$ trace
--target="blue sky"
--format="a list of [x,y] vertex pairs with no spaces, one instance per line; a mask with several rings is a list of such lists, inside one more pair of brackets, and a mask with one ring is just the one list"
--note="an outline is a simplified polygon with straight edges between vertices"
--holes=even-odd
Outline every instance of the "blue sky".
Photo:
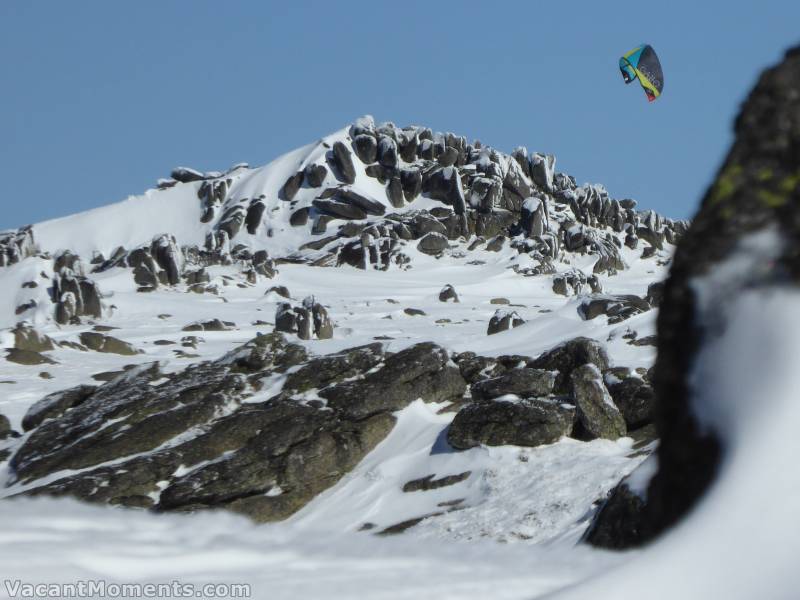
[[[103,205],[143,191],[179,164],[212,171],[244,160],[256,166],[342,127],[364,113],[402,125],[419,124],[469,137],[509,152],[518,145],[557,155],[557,167],[583,181],[604,183],[613,197],[638,199],[640,205],[677,218],[690,216],[731,140],[731,124],[739,105],[762,68],[779,60],[787,46],[800,42],[800,2],[696,2],[654,1],[622,2],[421,2],[232,2],[153,0],[130,2],[0,1],[0,228],[14,227]],[[642,41],[655,46],[666,74],[663,98],[650,105],[637,85],[624,86],[616,66],[619,55]]]

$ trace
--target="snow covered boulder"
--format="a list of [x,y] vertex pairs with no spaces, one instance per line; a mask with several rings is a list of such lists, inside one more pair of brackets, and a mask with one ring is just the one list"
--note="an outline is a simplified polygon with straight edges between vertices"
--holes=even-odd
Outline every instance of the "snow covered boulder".
[[352,145],[356,156],[365,164],[369,164],[374,163],[377,159],[377,151],[378,147],[376,139],[372,134],[359,134],[354,137]]
[[509,395],[492,400],[473,403],[461,409],[456,415],[447,432],[447,442],[455,448],[462,450],[483,444],[491,446],[504,445],[512,445],[533,447],[554,442],[571,433],[575,414],[575,407],[564,403],[556,398],[521,398]]
[[170,177],[175,180],[182,183],[189,183],[197,181],[201,181],[207,178],[204,174],[194,169],[186,167],[177,167],[171,171]]
[[577,410],[577,420],[578,428],[573,434],[580,439],[587,439],[604,438],[613,440],[626,435],[627,431],[625,421],[619,410],[615,405],[610,394],[606,388],[600,371],[595,365],[586,364],[575,369],[571,374],[572,394]]
[[523,201],[521,215],[520,224],[525,235],[529,237],[537,237],[543,235],[549,226],[546,198],[530,197]]
[[609,324],[618,323],[638,314],[645,312],[651,308],[650,304],[643,298],[633,295],[617,295],[593,294],[583,299],[577,310],[583,320],[590,320],[602,315],[607,315]]
[[460,301],[455,289],[452,285],[448,284],[442,288],[439,294],[438,298],[440,302],[450,302],[459,303]]
[[554,187],[553,183],[556,158],[552,155],[548,155],[537,153],[531,155],[531,174],[534,182],[542,189],[549,193],[553,193]]
[[515,311],[504,309],[498,309],[491,318],[487,330],[487,335],[491,335],[514,328],[524,324],[525,322]]

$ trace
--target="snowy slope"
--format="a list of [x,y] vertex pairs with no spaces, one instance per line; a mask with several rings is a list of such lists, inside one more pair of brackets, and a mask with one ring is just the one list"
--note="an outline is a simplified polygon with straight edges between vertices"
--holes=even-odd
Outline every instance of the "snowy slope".
[[[290,202],[281,197],[285,182],[308,165],[325,164],[335,142],[352,143],[348,127],[258,168],[241,167],[197,181],[179,182],[102,208],[33,225],[32,234],[39,251],[0,270],[0,340],[6,349],[15,344],[10,328],[25,320],[60,345],[45,354],[57,363],[25,366],[0,359],[0,410],[17,430],[28,408],[45,394],[97,380],[92,376],[158,360],[169,373],[218,356],[274,327],[277,307],[286,299],[267,289],[286,285],[295,302],[313,294],[335,321],[333,339],[294,340],[319,355],[380,340],[393,352],[422,341],[433,341],[453,352],[535,356],[573,337],[586,336],[605,343],[614,364],[647,370],[655,358],[654,345],[631,345],[631,339],[654,335],[655,309],[613,324],[604,316],[585,321],[578,312],[588,293],[565,296],[553,293],[553,275],[580,270],[590,275],[599,258],[596,252],[565,251],[553,263],[555,273],[524,277],[522,270],[540,264],[533,252],[522,252],[508,241],[497,251],[475,243],[477,234],[450,240],[449,248],[437,257],[419,251],[416,239],[400,246],[409,263],[384,270],[343,264],[331,269],[312,265],[325,252],[302,247],[333,233],[346,222],[331,220],[325,234],[313,230],[320,217],[313,204],[322,190],[342,185],[330,167],[317,189],[303,184]],[[0,565],[22,579],[32,580],[44,571],[52,581],[102,576],[143,581],[164,578],[247,581],[276,597],[470,597],[525,598],[559,589],[627,559],[576,546],[601,498],[652,451],[627,439],[584,442],[568,439],[537,448],[481,447],[457,453],[443,450],[443,433],[455,414],[419,401],[400,412],[394,431],[350,473],[284,523],[257,527],[229,515],[162,516],[83,506],[67,500],[16,500],[0,503]],[[277,274],[248,281],[245,262],[236,258],[205,265],[214,293],[190,293],[188,284],[162,285],[143,294],[126,264],[96,269],[122,246],[126,252],[146,246],[163,233],[173,237],[181,248],[225,244],[223,259],[239,244],[251,252],[264,249],[275,262]],[[664,278],[672,247],[669,243],[647,255],[622,243],[626,236],[586,214],[589,235],[616,237],[624,269],[596,273],[605,294],[646,294],[649,285]],[[49,288],[58,277],[52,258],[67,250],[81,257],[85,274],[102,291],[103,316],[59,325]],[[386,184],[367,174],[364,164],[354,159],[355,182],[347,188],[384,206],[387,214],[404,215],[452,206],[425,193],[398,209],[387,198]],[[82,351],[75,346],[81,334],[99,329],[140,349],[133,357]],[[243,225],[230,240],[220,234],[231,211],[263,201],[264,215],[252,234]],[[470,471],[462,482],[431,492],[402,492],[404,482],[429,475],[446,476]],[[236,323],[229,331],[201,331],[202,341],[189,350],[181,345],[186,324],[212,319]],[[368,522],[378,529],[434,513],[445,513],[421,522],[396,539],[380,538],[360,529]],[[572,235],[577,225],[565,220],[569,202],[553,203],[549,192],[548,216],[555,235]],[[486,328],[498,308],[513,308],[526,324],[489,336]],[[213,217],[203,222],[206,208],[198,194],[206,181],[227,181],[224,200],[213,206]],[[460,303],[440,302],[438,296],[445,283],[456,287]],[[290,215],[305,208],[312,216],[306,225],[291,226]],[[645,213],[634,214],[638,226],[668,227]],[[64,555],[90,538],[97,541],[65,562]],[[368,215],[365,223],[384,223],[383,215]],[[498,162],[507,170],[514,159],[502,154]],[[0,463],[0,480],[8,477],[8,462]],[[0,444],[14,450],[25,438]],[[36,306],[20,313],[17,308],[33,300]],[[21,490],[12,486],[1,492],[5,497]],[[461,511],[441,510],[454,501]]]

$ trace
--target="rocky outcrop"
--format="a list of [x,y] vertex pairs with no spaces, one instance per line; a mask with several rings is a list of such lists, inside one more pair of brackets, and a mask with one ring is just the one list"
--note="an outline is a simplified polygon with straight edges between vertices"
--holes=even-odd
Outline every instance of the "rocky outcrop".
[[100,318],[103,314],[103,307],[100,290],[95,282],[86,276],[83,265],[79,256],[67,251],[57,255],[54,259],[54,274],[51,291],[51,298],[54,304],[54,317],[57,323],[61,324],[80,323],[80,317],[85,316],[93,318]]
[[27,226],[14,231],[0,233],[0,267],[3,267],[15,264],[36,253],[37,249],[34,239],[32,226]]
[[[49,396],[35,405],[26,417],[27,438],[10,460],[14,481],[27,484],[26,495],[71,495],[87,501],[172,511],[224,508],[244,514],[259,522],[285,518],[336,482],[359,462],[394,426],[393,412],[418,399],[440,402],[460,397],[466,385],[444,349],[432,344],[421,344],[387,356],[377,343],[310,360],[302,346],[288,343],[279,333],[260,336],[218,360],[194,365],[164,381],[158,364],[141,365],[96,388],[84,387]],[[269,397],[255,402],[254,398],[269,381],[282,380],[284,384]]]

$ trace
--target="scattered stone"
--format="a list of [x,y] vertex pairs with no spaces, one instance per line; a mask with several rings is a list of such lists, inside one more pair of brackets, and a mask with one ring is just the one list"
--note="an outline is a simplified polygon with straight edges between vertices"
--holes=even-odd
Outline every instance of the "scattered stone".
[[423,310],[414,308],[404,308],[404,313],[410,316],[426,316],[426,314]]
[[442,288],[439,294],[438,298],[440,302],[450,302],[459,303],[460,301],[455,289],[452,285],[448,284]]
[[34,328],[23,323],[19,323],[13,330],[14,338],[14,347],[20,350],[26,350],[36,352],[44,352],[53,350],[55,347],[53,340],[47,336],[39,332]]
[[6,360],[23,365],[57,364],[57,362],[49,357],[36,351],[26,350],[15,348],[7,349]]
[[506,309],[498,309],[490,320],[487,330],[487,335],[491,335],[517,327],[525,323],[525,321],[514,311]]
[[182,331],[188,332],[201,331],[229,331],[236,328],[236,324],[233,322],[223,321],[217,318],[207,321],[195,322],[183,327]]
[[108,336],[94,332],[82,332],[79,337],[81,344],[92,350],[103,353],[109,353],[123,355],[135,355],[139,353],[137,349],[129,343],[114,337]]
[[409,493],[419,491],[428,491],[454,485],[465,480],[471,475],[472,471],[466,471],[458,474],[446,476],[437,479],[435,474],[431,474],[421,478],[409,481],[402,488],[403,492]]

